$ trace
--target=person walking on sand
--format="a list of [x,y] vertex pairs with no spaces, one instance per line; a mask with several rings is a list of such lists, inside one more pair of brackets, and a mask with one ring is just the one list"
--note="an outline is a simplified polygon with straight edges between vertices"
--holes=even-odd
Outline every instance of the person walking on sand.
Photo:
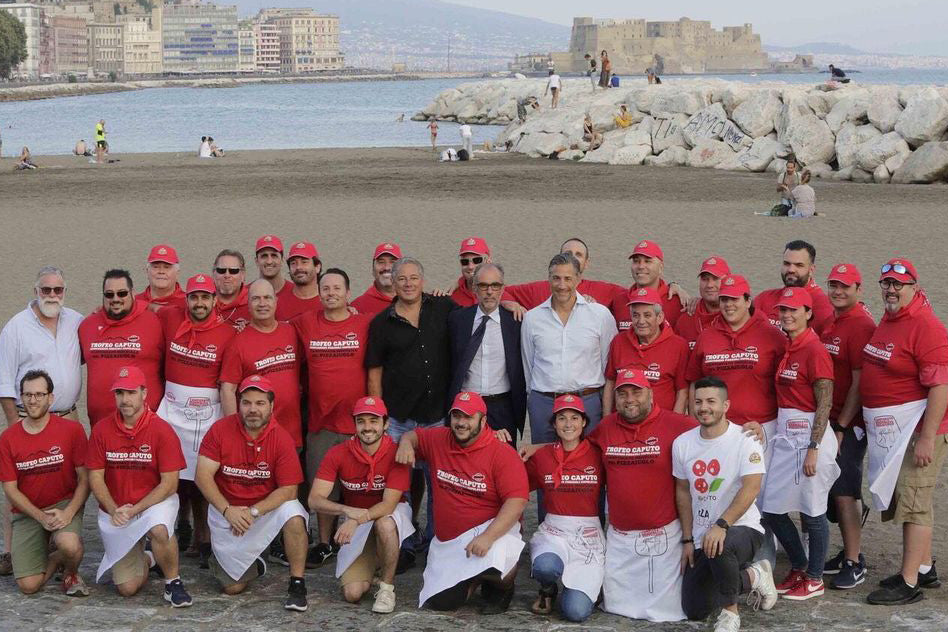
[[103,163],[107,148],[105,124],[104,119],[100,119],[95,127],[96,151],[96,163]]
[[459,130],[460,132],[462,143],[462,148],[468,152],[468,159],[473,159],[472,131],[471,126],[465,123],[461,125]]
[[548,90],[551,94],[551,108],[556,110],[561,90],[561,78],[552,68],[549,72],[548,82],[544,93],[544,97]]
[[601,60],[601,69],[599,82],[599,86],[605,89],[609,87],[609,81],[611,73],[611,62],[606,50],[602,50],[600,58]]
[[433,117],[431,117],[427,126],[430,132],[431,145],[433,150],[437,150],[438,121]]

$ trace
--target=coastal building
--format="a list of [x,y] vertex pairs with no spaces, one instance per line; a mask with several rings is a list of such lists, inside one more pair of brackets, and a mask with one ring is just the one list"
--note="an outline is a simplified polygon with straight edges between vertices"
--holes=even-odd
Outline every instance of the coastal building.
[[512,72],[528,73],[539,72],[545,72],[549,69],[552,62],[551,54],[534,53],[523,55],[516,55],[513,62],[508,63],[508,70]]
[[261,10],[255,19],[256,23],[265,23],[275,26],[279,34],[280,56],[280,72],[290,74],[295,74],[327,70],[338,70],[344,67],[344,59],[339,50],[339,21],[338,16],[319,14],[311,9],[275,8]]
[[27,58],[12,72],[13,76],[30,79],[37,79],[42,73],[47,71],[47,64],[42,62],[45,55],[41,55],[41,45],[45,34],[44,15],[42,7],[34,4],[24,3],[0,4],[0,9],[11,14],[23,24],[26,36],[26,46]]
[[232,73],[238,70],[239,54],[237,9],[235,5],[218,5],[190,0],[180,0],[180,2],[165,4],[163,13],[162,28],[164,73]]
[[86,18],[74,15],[53,13],[49,17],[49,43],[51,67],[54,73],[63,74],[83,74],[88,72],[89,66],[89,55],[88,22]]
[[239,56],[238,65],[238,71],[251,73],[256,71],[256,40],[252,25],[247,25],[239,27],[238,38],[238,52]]
[[257,72],[274,73],[279,73],[281,64],[280,45],[280,32],[278,27],[272,23],[254,21],[252,28],[255,40],[255,63]]
[[88,37],[89,47],[88,58],[89,64],[95,74],[102,75],[113,73],[120,76],[124,71],[124,43],[123,38],[124,24],[112,23],[92,23],[88,25]]
[[160,5],[152,9],[151,16],[143,16],[139,14],[129,14],[120,16],[116,19],[123,25],[123,74],[128,75],[148,75],[161,74],[163,70],[163,54],[162,19],[163,9]]
[[760,36],[754,33],[751,24],[713,29],[710,22],[682,18],[677,21],[663,21],[653,22],[642,19],[594,19],[590,17],[576,17],[573,22],[569,50],[561,53],[552,53],[553,62],[560,72],[584,72],[588,65],[584,58],[587,53],[598,56],[601,50],[608,50],[614,74],[640,74],[650,67],[660,74],[665,73],[678,74],[762,70],[769,69],[769,59],[762,49]]

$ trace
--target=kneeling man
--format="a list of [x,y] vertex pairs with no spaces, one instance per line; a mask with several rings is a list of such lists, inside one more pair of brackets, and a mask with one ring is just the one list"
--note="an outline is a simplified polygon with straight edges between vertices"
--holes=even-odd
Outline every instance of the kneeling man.
[[[127,366],[120,369],[112,385],[117,411],[93,425],[86,462],[91,490],[100,504],[98,523],[104,547],[104,554],[97,572],[97,582],[109,568],[118,592],[125,597],[135,595],[146,582],[150,567],[157,563],[165,578],[164,599],[176,608],[192,606],[192,600],[178,575],[179,553],[174,531],[179,505],[177,490],[179,475],[185,464],[180,442],[170,425],[149,409],[146,403],[147,392],[145,375],[137,366]],[[146,535],[151,545],[151,551],[145,549]]]
[[487,602],[481,609],[481,614],[496,614],[506,611],[513,596],[517,562],[524,547],[519,522],[527,503],[529,488],[525,467],[514,449],[506,443],[497,439],[487,424],[487,407],[479,394],[461,391],[455,398],[450,411],[450,427],[421,428],[405,433],[400,440],[396,462],[413,465],[416,458],[428,462],[432,477],[435,537],[431,543],[418,605],[442,611],[455,610],[464,605],[479,584]]
[[[397,446],[386,433],[389,424],[386,406],[380,398],[369,396],[357,400],[352,411],[356,434],[348,440],[331,448],[326,454],[317,472],[309,497],[310,508],[322,515],[336,516],[343,515],[346,519],[336,532],[335,541],[341,545],[337,558],[336,575],[340,579],[344,597],[349,603],[358,603],[370,587],[376,572],[380,570],[379,587],[372,610],[377,613],[391,613],[395,606],[394,580],[401,542],[413,533],[410,504],[403,500],[403,493],[410,490],[411,469],[395,462]],[[333,502],[329,498],[337,481],[341,486],[342,504]]]
[[289,610],[306,611],[308,607],[304,575],[307,546],[307,514],[297,499],[297,489],[303,477],[293,438],[273,417],[274,391],[268,379],[259,375],[250,375],[238,386],[238,412],[218,420],[206,434],[200,446],[195,482],[208,502],[208,519],[213,557],[211,563],[225,593],[233,596],[245,590],[249,582],[265,572],[265,564],[259,556],[281,531],[290,568],[290,581],[284,607]]

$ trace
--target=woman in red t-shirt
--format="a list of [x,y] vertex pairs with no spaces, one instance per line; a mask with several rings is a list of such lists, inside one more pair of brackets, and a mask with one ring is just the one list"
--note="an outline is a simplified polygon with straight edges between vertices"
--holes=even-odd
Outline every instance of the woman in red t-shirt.
[[[761,505],[764,521],[773,531],[790,558],[791,571],[776,590],[786,599],[800,601],[824,594],[823,574],[828,544],[828,525],[826,515],[828,491],[840,473],[836,462],[837,442],[832,432],[826,432],[832,403],[834,370],[831,356],[809,324],[813,313],[811,296],[805,288],[793,287],[784,290],[778,302],[782,326],[790,342],[778,366],[775,380],[778,409],[777,425],[770,449],[770,457]],[[789,516],[789,512],[799,512],[802,524],[809,537],[809,550],[805,551],[796,527]]]
[[542,502],[546,516],[531,540],[532,575],[541,583],[539,595],[531,610],[537,614],[549,614],[558,591],[558,582],[563,581],[564,590],[560,606],[564,618],[576,622],[584,621],[592,612],[603,582],[605,541],[599,518],[599,503],[604,481],[604,474],[600,451],[583,437],[590,420],[584,410],[582,398],[571,395],[563,395],[555,399],[550,423],[559,438],[557,442],[543,446],[530,457],[526,464],[531,490],[542,490]]

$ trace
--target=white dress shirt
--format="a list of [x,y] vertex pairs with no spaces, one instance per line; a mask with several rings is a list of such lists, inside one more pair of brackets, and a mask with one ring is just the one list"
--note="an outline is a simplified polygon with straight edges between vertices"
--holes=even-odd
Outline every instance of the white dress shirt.
[[608,359],[610,344],[617,333],[615,320],[610,311],[603,305],[588,302],[582,295],[577,294],[576,301],[565,326],[552,308],[552,297],[526,314],[522,326],[522,352],[527,389],[542,392],[576,392],[593,387],[601,387],[605,383],[604,372]]
[[81,370],[81,351],[78,336],[78,328],[84,317],[74,310],[62,307],[55,336],[42,324],[32,308],[35,301],[10,319],[0,332],[0,397],[14,398],[20,406],[19,384],[22,377],[30,370],[38,369],[46,371],[53,381],[55,397],[50,409],[55,412],[66,412],[75,405],[80,393],[82,383]]
[[[506,359],[503,341],[499,309],[495,309],[488,317],[482,342],[472,361],[462,386],[462,390],[474,392],[483,395],[495,395],[510,392],[510,385],[506,369]],[[476,331],[484,315],[479,305],[475,314],[472,332]]]

